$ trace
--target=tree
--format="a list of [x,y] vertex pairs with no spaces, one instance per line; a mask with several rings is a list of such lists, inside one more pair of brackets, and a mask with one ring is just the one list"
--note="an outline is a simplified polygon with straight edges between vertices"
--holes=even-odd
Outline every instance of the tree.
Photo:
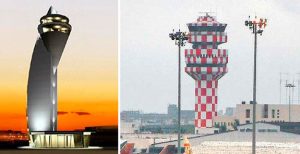
[[240,124],[239,120],[237,119],[235,119],[234,122],[233,126],[234,130],[237,130],[237,126],[241,125]]
[[217,123],[213,126],[216,128],[220,128],[220,127],[219,123]]
[[227,130],[227,126],[225,125],[221,125],[219,131],[222,132],[226,132]]

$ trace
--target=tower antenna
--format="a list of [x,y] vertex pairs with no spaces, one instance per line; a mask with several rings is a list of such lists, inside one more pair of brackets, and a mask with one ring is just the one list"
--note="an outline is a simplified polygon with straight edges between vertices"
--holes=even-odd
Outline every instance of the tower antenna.
[[212,14],[216,15],[216,12],[208,11],[201,11],[197,13],[201,14],[199,15],[212,16],[214,15]]
[[217,18],[218,14],[217,16],[218,11],[216,6],[216,13],[215,11],[216,16],[215,18],[217,21]]

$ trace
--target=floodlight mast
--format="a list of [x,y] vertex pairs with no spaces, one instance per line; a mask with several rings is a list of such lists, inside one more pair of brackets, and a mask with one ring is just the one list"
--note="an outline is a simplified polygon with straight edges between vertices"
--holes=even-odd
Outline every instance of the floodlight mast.
[[298,88],[298,100],[297,98],[298,102],[297,100],[298,104],[300,104],[300,80],[299,76],[300,78],[300,73],[297,73],[298,78],[297,76]]
[[[293,88],[297,86],[294,85],[294,81],[293,83],[286,84],[285,87],[289,89],[289,108],[288,106],[289,112],[289,122],[291,122],[291,105],[290,107],[291,103],[291,90],[290,90],[292,87],[292,90],[295,89]],[[292,95],[292,99],[293,99],[293,97]],[[292,91],[292,93],[293,96],[293,93]]]
[[178,121],[178,142],[177,153],[180,154],[181,152],[181,143],[180,145],[181,137],[181,55],[181,47],[184,46],[185,46],[185,44],[188,39],[188,37],[186,33],[185,32],[181,32],[179,28],[179,31],[175,33],[173,28],[173,33],[169,33],[169,38],[170,36],[171,40],[175,40],[175,45],[179,46],[178,47]]
[[258,34],[262,35],[263,31],[263,30],[267,25],[267,20],[266,18],[262,18],[258,19],[256,15],[255,18],[251,20],[249,15],[249,19],[245,21],[245,26],[249,27],[250,31],[251,29],[254,36],[254,70],[253,89],[253,111],[252,115],[253,121],[252,120],[253,125],[252,132],[252,154],[255,154],[256,142],[256,66],[257,48],[257,34]]

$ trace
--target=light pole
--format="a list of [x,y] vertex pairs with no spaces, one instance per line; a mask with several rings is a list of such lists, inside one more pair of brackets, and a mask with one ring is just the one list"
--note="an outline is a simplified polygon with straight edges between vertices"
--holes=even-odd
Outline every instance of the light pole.
[[291,122],[291,115],[290,110],[291,108],[290,109],[291,101],[291,94],[290,93],[291,93],[290,89],[292,88],[292,89],[296,86],[293,84],[286,84],[285,88],[286,87],[289,89],[289,122]]
[[299,105],[300,103],[300,80],[299,76],[300,78],[300,73],[297,73],[298,77],[297,76],[298,88],[298,101],[297,101]]
[[175,45],[179,46],[178,47],[178,149],[177,153],[180,154],[181,152],[181,146],[180,142],[181,138],[181,121],[181,102],[181,55],[180,57],[181,51],[181,47],[185,45],[186,40],[188,40],[187,34],[185,32],[181,32],[179,28],[179,31],[175,33],[173,28],[173,33],[169,33],[169,37],[173,40],[175,40]]
[[288,78],[288,73],[284,73],[280,72],[280,90],[279,103],[282,104],[282,82],[283,80],[282,79],[283,75],[287,75]]
[[267,19],[261,19],[263,18],[258,19],[255,15],[255,18],[252,20],[250,20],[250,16],[249,15],[249,19],[245,21],[245,26],[249,27],[250,31],[251,29],[254,36],[254,71],[253,88],[253,112],[252,117],[253,117],[252,140],[252,154],[255,154],[256,140],[256,66],[257,48],[257,34],[258,34],[262,35],[263,29],[266,27]]
[[300,73],[297,73],[298,77],[297,81],[298,83],[298,101],[297,101],[299,105],[300,103],[300,81],[299,77]]

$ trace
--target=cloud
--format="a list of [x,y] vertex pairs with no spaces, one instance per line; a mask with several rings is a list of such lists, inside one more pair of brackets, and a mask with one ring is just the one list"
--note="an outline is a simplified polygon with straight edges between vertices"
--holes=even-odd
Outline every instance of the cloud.
[[26,117],[26,115],[25,114],[11,113],[1,113],[0,115],[0,119],[3,119],[1,118],[6,119],[25,119]]
[[72,112],[70,113],[76,114],[80,116],[85,115],[91,115],[91,113],[87,112],[83,112],[77,111],[79,112]]
[[64,115],[69,113],[65,111],[64,111],[58,111],[57,114],[60,115]]
[[69,112],[65,111],[58,111],[57,114],[60,115],[72,114],[76,114],[80,116],[85,115],[90,115],[92,114],[88,112],[76,111]]

